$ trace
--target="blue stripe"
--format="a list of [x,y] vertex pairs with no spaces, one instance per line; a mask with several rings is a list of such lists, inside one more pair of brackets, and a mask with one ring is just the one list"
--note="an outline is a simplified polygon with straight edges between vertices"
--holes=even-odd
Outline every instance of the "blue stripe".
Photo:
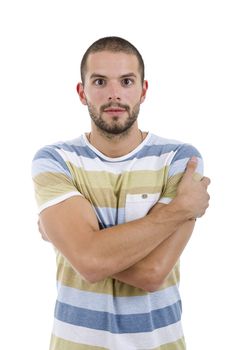
[[[128,161],[134,159],[134,158],[138,158],[138,159],[150,156],[161,156],[162,154],[177,150],[177,148],[180,146],[176,144],[168,144],[164,145],[150,145],[148,146],[146,145],[140,150],[135,154],[134,154],[130,157],[129,157],[124,160],[121,159],[120,162]],[[97,155],[94,151],[87,146],[82,147],[73,145],[69,145],[65,143],[57,145],[55,145],[51,146],[55,149],[60,149],[66,151],[72,152],[78,155],[79,156],[81,156],[93,159],[95,158],[99,158],[103,160],[105,162],[111,162],[111,160],[102,159],[101,157],[102,156]],[[113,158],[114,163],[117,160]]]
[[102,223],[104,228],[110,227],[114,225],[120,224],[125,222],[125,208],[119,208],[117,209],[109,207],[93,207],[95,211],[97,217],[100,223],[101,222]]
[[44,147],[36,153],[33,159],[33,161],[41,159],[46,159],[55,161],[60,164],[60,169],[61,167],[65,170],[69,172],[69,168],[67,167],[66,163],[56,150],[55,150],[51,147]]
[[[70,152],[74,153],[79,156],[81,156],[92,159],[96,158],[100,158],[103,162],[111,162],[111,159],[107,160],[96,154],[92,149],[87,146],[81,146],[73,145],[66,143],[59,143],[61,144],[56,144],[46,147],[37,153],[34,159],[41,158],[51,158],[51,153],[56,159],[56,150],[61,150]],[[130,157],[129,157],[124,160],[119,160],[119,162],[123,162],[131,160],[135,158],[139,159],[142,158],[154,156],[160,156],[163,154],[177,151],[181,144],[166,144],[162,145],[146,145],[135,154],[135,153]],[[112,161],[114,162],[118,160],[113,158]]]
[[39,158],[41,159],[34,160],[32,166],[32,176],[34,177],[42,173],[48,172],[55,173],[63,174],[71,178],[71,176],[70,172],[63,168],[62,167],[58,161],[51,159],[45,159]]
[[159,157],[160,156],[167,153],[173,152],[180,146],[176,144],[167,144],[165,145],[150,145],[148,146],[146,145],[138,152],[137,157],[138,159],[146,157],[157,156]]
[[[191,145],[185,144],[160,144],[156,145],[146,145],[140,150],[135,154],[123,160],[119,160],[119,162],[126,162],[136,158],[139,159],[147,157],[160,156],[167,153],[174,152],[175,156],[173,157],[172,162],[173,163],[178,160],[186,158],[190,158],[192,156],[196,156],[201,158],[201,156],[197,149]],[[34,160],[43,158],[48,159],[53,159],[61,163],[64,169],[68,169],[66,163],[56,150],[61,150],[73,153],[79,156],[92,159],[99,158],[104,162],[107,163],[111,162],[111,159],[107,160],[96,154],[92,149],[87,146],[79,146],[66,143],[61,143],[45,147],[36,153]],[[117,163],[117,159],[112,158],[112,161]]]
[[106,312],[93,311],[61,303],[57,301],[55,311],[55,317],[60,321],[74,325],[98,330],[102,330],[117,334],[122,333],[134,333],[151,332],[156,329],[161,328],[180,321],[181,317],[181,303],[180,301],[172,305],[149,313],[122,315],[117,315]]
[[140,296],[114,297],[112,295],[85,291],[63,285],[58,282],[57,284],[58,292],[58,301],[67,304],[80,308],[94,311],[107,312],[114,314],[135,314],[148,313],[152,310],[162,309],[179,301],[180,297],[177,285],[175,285],[162,290],[157,291]]
[[117,211],[115,208],[99,207],[93,207],[95,211],[97,217],[100,223],[102,223],[103,226],[104,224],[103,228],[106,228],[111,226],[116,225],[116,215]]
[[192,158],[190,157],[195,156],[201,158],[202,158],[200,153],[199,152],[194,146],[187,144],[182,144],[176,151],[176,153],[172,160],[172,163],[177,162],[175,161],[187,158]]
[[[187,166],[188,160],[189,162],[190,156],[189,158],[185,158],[177,160],[178,161],[172,162],[172,163],[169,168],[169,177],[171,177],[177,174],[182,173],[184,172]],[[203,160],[200,158],[198,158],[198,164],[195,172],[200,173],[198,174],[203,174]]]
[[87,146],[80,146],[72,145],[65,143],[63,143],[58,145],[56,144],[52,146],[55,149],[62,150],[74,153],[78,155],[78,156],[82,156],[84,157],[93,159],[98,157],[99,158],[95,152],[92,149]]

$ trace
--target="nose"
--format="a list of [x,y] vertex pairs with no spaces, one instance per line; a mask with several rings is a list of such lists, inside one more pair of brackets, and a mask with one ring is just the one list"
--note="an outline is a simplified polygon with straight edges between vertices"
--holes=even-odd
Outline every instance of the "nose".
[[108,100],[111,101],[120,101],[121,99],[120,94],[120,90],[118,85],[117,87],[117,83],[113,83],[109,84],[108,96]]

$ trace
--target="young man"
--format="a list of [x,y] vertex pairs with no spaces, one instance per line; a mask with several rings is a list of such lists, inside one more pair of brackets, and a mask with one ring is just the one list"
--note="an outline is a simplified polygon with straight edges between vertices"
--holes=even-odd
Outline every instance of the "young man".
[[144,132],[139,129],[137,119],[141,102],[145,100],[148,84],[144,79],[144,65],[141,55],[134,46],[124,39],[116,37],[107,37],[99,40],[91,45],[83,57],[81,64],[82,83],[78,84],[77,91],[82,103],[87,106],[91,117],[91,132],[81,136],[74,140],[47,146],[37,152],[33,161],[33,177],[40,216],[39,227],[42,235],[52,242],[57,252],[57,265],[58,295],[55,311],[54,327],[49,350],[107,349],[128,350],[132,349],[183,350],[185,346],[181,323],[181,303],[178,289],[179,279],[179,258],[192,233],[196,217],[202,216],[208,206],[209,197],[207,190],[209,179],[202,176],[202,161],[199,153],[193,146]]

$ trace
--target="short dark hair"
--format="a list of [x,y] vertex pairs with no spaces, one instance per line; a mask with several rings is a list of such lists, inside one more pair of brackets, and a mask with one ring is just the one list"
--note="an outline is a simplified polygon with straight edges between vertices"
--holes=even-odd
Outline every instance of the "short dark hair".
[[104,51],[117,52],[123,52],[128,54],[132,54],[136,56],[138,60],[142,84],[144,80],[145,71],[144,62],[141,55],[135,46],[133,45],[128,41],[122,38],[115,36],[110,36],[108,37],[101,38],[93,43],[87,50],[83,56],[80,67],[82,84],[83,83],[84,85],[85,79],[86,68],[88,56],[92,53],[100,52]]

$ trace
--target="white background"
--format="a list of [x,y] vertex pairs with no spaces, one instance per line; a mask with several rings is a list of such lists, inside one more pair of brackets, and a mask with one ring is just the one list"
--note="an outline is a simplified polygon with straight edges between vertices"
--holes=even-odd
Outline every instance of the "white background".
[[1,166],[1,244],[0,248],[1,280],[0,316],[1,320],[1,344],[7,342],[3,349],[42,350],[48,348],[55,296],[55,263],[53,250],[50,245],[43,242],[37,232],[37,217],[30,172],[31,160],[37,149],[46,144],[75,137],[89,129],[89,116],[85,107],[80,104],[75,91],[75,86],[79,79],[79,64],[84,52],[93,41],[103,36],[114,35],[122,36],[132,42],[141,52],[146,64],[146,77],[149,81],[148,99],[142,106],[139,122],[141,129],[194,144],[201,152],[205,161],[205,173],[213,180],[210,188],[211,206],[206,216],[198,221],[194,234],[182,258],[181,290],[183,298],[183,323],[189,350],[229,350],[232,346],[232,299],[233,295],[232,280],[232,209],[230,200],[232,196],[232,156],[231,152],[232,128],[230,124],[233,114],[232,98],[233,94],[233,20],[232,1],[182,0],[162,1],[119,1],[30,0],[12,1],[1,1],[0,8],[1,62],[0,66]]

